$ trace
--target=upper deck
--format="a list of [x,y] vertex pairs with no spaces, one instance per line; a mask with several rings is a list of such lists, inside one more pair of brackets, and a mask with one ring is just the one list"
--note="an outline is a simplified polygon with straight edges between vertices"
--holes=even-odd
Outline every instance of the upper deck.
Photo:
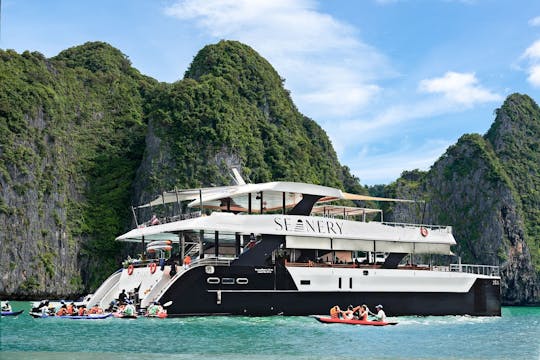
[[345,193],[338,189],[318,185],[288,182],[271,182],[260,184],[247,184],[223,187],[183,190],[163,193],[150,203],[139,206],[139,210],[159,206],[165,207],[173,202],[179,208],[192,209],[197,207],[199,211],[154,219],[117,238],[122,241],[163,240],[180,241],[181,233],[189,231],[203,233],[218,233],[223,237],[233,238],[238,235],[262,235],[283,236],[287,247],[302,249],[368,251],[379,252],[451,254],[450,247],[455,244],[451,227],[432,225],[383,222],[383,210],[341,205],[352,204],[356,201],[385,201],[414,202],[410,200],[392,199]]

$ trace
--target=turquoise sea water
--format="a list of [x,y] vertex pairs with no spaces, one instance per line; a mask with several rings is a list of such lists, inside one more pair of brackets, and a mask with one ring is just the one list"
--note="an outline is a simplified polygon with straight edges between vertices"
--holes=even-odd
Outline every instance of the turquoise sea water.
[[117,359],[222,359],[277,359],[281,360],[296,359],[458,359],[540,359],[540,307],[503,307],[503,316],[498,318],[457,316],[435,317],[399,317],[390,319],[399,322],[397,326],[375,327],[334,324],[322,324],[309,317],[199,317],[172,319],[145,319],[128,320],[111,318],[103,320],[35,319],[28,315],[30,304],[26,302],[11,302],[14,310],[26,309],[25,313],[17,317],[3,317],[0,321],[0,359],[90,359],[94,360]]

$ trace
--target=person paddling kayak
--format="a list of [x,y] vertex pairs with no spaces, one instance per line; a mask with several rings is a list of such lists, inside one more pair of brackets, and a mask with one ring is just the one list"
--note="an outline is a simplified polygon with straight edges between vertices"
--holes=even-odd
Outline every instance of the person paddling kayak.
[[374,308],[377,310],[377,314],[375,314],[376,320],[377,321],[385,322],[386,320],[386,315],[383,309],[383,306],[379,304]]

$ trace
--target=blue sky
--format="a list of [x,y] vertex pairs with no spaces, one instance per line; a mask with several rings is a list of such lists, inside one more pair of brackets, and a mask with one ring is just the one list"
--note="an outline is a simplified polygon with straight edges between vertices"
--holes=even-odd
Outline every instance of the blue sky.
[[224,39],[239,40],[251,46],[270,61],[284,79],[299,110],[319,123],[330,136],[342,164],[347,165],[363,184],[389,183],[397,178],[403,170],[428,169],[438,157],[464,133],[485,133],[494,119],[494,112],[509,94],[516,92],[528,94],[538,102],[540,97],[540,0],[340,0],[326,1],[304,0],[96,0],[92,1],[30,0],[22,1],[2,0],[0,48],[38,51],[49,57],[69,47],[96,40],[108,42],[122,51],[142,73],[166,82],[173,82],[181,78],[195,55],[203,46]]

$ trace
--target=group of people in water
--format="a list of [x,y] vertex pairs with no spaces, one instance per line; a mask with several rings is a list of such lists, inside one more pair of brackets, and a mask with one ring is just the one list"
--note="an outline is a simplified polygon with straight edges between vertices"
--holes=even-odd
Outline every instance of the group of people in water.
[[[32,313],[47,316],[74,316],[99,315],[109,313],[116,313],[122,316],[131,317],[136,317],[138,313],[135,302],[131,299],[124,289],[119,295],[117,299],[112,302],[108,308],[104,310],[96,304],[88,308],[84,303],[77,306],[74,302],[70,302],[60,301],[60,303],[53,304],[48,300],[43,300],[31,310]],[[157,316],[160,314],[167,312],[159,302],[154,302],[147,307],[145,315],[148,316]],[[5,310],[6,306],[2,302],[2,311],[12,311],[10,310]]]
[[[124,316],[136,316],[137,314],[136,302],[137,298],[134,294],[135,292],[126,293],[124,288],[119,294],[117,299],[112,302],[109,308],[110,312],[115,312]],[[145,316],[157,316],[161,313],[165,313],[166,311],[162,305],[158,302],[155,301],[151,304],[150,304],[146,310]]]
[[52,316],[81,316],[95,314],[103,314],[103,309],[98,306],[97,304],[89,308],[87,308],[84,304],[77,306],[74,302],[68,303],[62,300],[58,306],[56,306],[48,301],[50,300],[42,300],[37,307],[32,309],[32,312],[39,313],[43,315]]
[[371,312],[366,304],[355,306],[349,305],[346,310],[341,310],[338,305],[333,306],[330,310],[330,316],[333,318],[338,318],[348,320],[355,320],[368,321],[368,316],[371,315],[375,317],[375,321],[379,321],[383,322],[386,321],[386,315],[383,309],[383,306],[379,304],[376,307],[377,312],[375,313]]

